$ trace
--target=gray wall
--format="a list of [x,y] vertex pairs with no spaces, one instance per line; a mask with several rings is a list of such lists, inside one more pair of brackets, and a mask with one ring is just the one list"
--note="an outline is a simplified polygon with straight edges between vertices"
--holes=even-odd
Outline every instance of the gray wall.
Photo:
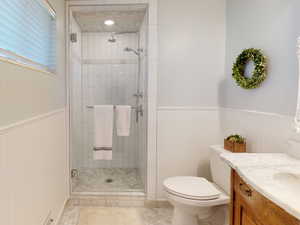
[[[243,0],[227,0],[226,19],[227,26],[226,43],[226,63],[225,78],[219,88],[219,97],[220,105],[224,107],[252,110],[277,113],[287,115],[293,115],[295,111],[298,81],[297,70],[296,47],[296,40],[300,33],[300,28],[299,24],[300,18],[300,0],[253,0],[249,1]],[[242,49],[251,47],[258,48],[263,50],[268,59],[268,78],[260,88],[252,90],[246,90],[236,86],[235,82],[231,77],[233,62]]]
[[225,0],[211,0],[207,1],[191,0],[158,0],[159,61],[158,72],[159,73],[158,88],[158,102],[159,106],[217,106],[218,102],[218,85],[224,73],[225,43]]
[[0,103],[1,107],[0,126],[5,126],[18,121],[23,120],[64,107],[65,105],[65,26],[65,11],[64,2],[60,0],[52,0],[50,1],[57,13],[57,50],[58,54],[57,58],[58,64],[56,75],[50,75],[46,73],[40,72],[7,62],[0,61]]

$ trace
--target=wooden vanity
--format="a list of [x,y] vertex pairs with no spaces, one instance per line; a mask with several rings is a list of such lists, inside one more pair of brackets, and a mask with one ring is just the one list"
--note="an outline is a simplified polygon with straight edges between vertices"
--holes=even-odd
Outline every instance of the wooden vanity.
[[[291,215],[268,199],[266,198],[256,191],[250,186],[246,184],[234,170],[232,170],[231,175],[231,212],[230,224],[233,225],[300,225],[300,221]],[[300,189],[299,192],[300,195]]]

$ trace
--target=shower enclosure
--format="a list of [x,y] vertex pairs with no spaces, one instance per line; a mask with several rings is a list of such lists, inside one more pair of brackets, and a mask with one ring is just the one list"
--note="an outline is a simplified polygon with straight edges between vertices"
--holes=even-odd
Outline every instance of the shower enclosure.
[[[126,192],[144,192],[146,183],[147,153],[147,51],[147,40],[148,20],[147,9],[146,5],[109,6],[72,6],[69,20],[70,28],[69,74],[70,106],[70,153],[71,189],[73,194],[109,193]],[[113,153],[112,160],[93,160],[94,138],[94,123],[93,114],[95,105],[131,105],[131,123],[130,136],[126,137],[117,136],[114,125],[113,139]]]

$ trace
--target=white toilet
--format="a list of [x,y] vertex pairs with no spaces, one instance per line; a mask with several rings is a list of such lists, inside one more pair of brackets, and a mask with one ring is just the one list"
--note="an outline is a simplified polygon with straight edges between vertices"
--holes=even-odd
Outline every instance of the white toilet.
[[230,168],[220,159],[220,154],[228,152],[220,146],[211,146],[210,166],[212,175],[213,183],[210,182],[204,178],[200,177],[181,176],[168,178],[164,181],[164,188],[167,194],[167,198],[174,207],[174,212],[172,225],[198,225],[198,219],[204,221],[213,215],[215,206],[227,205],[230,200],[229,193],[230,195]]

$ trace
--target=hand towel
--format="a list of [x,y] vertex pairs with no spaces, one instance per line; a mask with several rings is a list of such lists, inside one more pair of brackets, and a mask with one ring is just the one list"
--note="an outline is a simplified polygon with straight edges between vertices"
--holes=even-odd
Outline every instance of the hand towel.
[[112,160],[112,150],[113,132],[113,128],[114,106],[112,105],[97,105],[95,106],[94,107],[94,143],[93,156],[94,160]]
[[128,136],[130,135],[131,117],[131,106],[123,105],[117,105],[116,108],[116,120],[117,136]]

